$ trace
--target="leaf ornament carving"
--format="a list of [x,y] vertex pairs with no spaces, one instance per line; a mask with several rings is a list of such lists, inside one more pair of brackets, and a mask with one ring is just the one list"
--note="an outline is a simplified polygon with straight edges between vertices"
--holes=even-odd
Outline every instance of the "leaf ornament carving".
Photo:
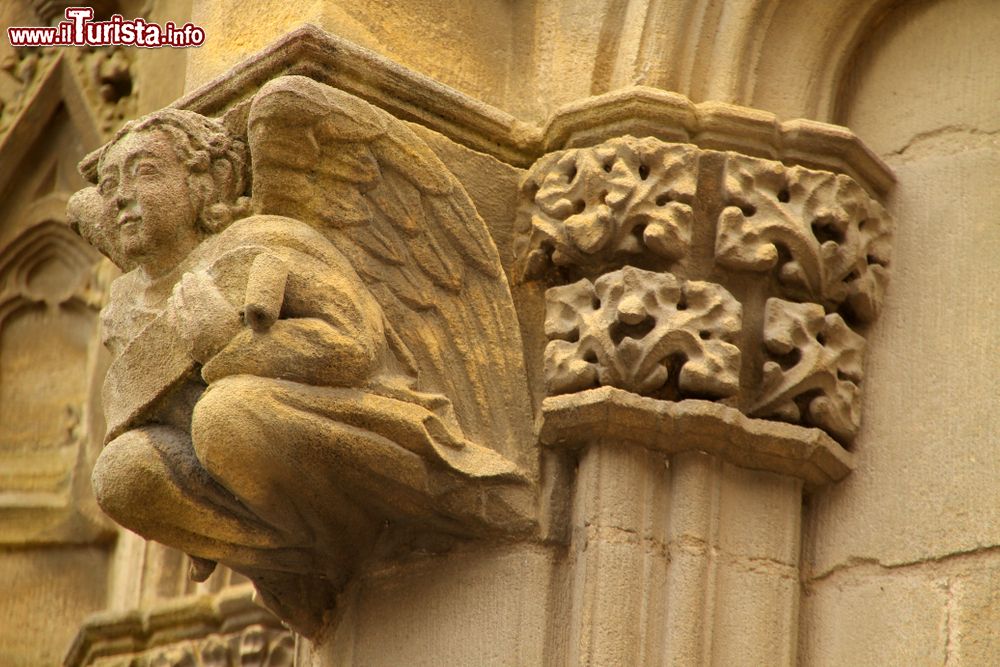
[[717,263],[729,269],[760,272],[775,270],[779,290],[789,299],[819,302],[832,311],[842,308],[859,321],[873,321],[877,316],[888,280],[889,248],[892,226],[882,207],[865,193],[859,184],[846,175],[785,166],[777,162],[730,154],[725,155],[724,196],[727,203],[719,217],[715,250]]
[[860,425],[860,389],[863,373],[864,338],[851,330],[839,314],[826,314],[822,306],[812,303],[795,303],[772,297],[765,305],[764,343],[767,354],[763,367],[762,393],[749,414],[820,427],[842,442],[848,442],[856,435]]
[[523,204],[519,216],[515,253],[518,259],[520,280],[540,279],[552,267],[573,267],[585,275],[595,275],[623,264],[633,264],[657,258],[668,266],[686,256],[691,240],[699,153],[692,145],[668,144],[653,138],[638,139],[627,136],[606,141],[599,146],[555,152],[539,160],[523,179],[521,187]]
[[741,328],[742,306],[721,286],[701,281],[685,282],[668,273],[656,273],[631,267],[603,275],[592,283],[587,279],[547,290],[545,332],[550,341],[545,349],[545,369],[549,395],[574,392],[605,384],[641,394],[676,399],[679,395],[723,397],[736,393],[739,383],[740,351],[732,342]]

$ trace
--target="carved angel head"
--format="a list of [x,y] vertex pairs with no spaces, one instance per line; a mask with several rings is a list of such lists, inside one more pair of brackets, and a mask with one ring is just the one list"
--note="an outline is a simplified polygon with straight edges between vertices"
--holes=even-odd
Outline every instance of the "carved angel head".
[[152,276],[165,273],[175,266],[206,236],[222,230],[233,221],[249,213],[249,198],[244,196],[249,182],[247,147],[242,141],[230,135],[220,123],[189,111],[165,109],[126,124],[111,141],[81,165],[81,173],[98,187],[81,190],[69,202],[69,218],[83,236],[123,269],[143,266]]

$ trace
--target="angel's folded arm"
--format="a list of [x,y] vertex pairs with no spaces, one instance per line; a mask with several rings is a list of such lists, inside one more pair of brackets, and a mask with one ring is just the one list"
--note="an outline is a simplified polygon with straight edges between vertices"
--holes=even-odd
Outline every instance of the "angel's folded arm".
[[[381,359],[386,345],[381,308],[346,259],[334,247],[307,253],[289,245],[271,245],[269,251],[288,272],[282,271],[283,294],[278,297],[281,304],[279,318],[265,328],[245,326],[203,367],[202,377],[209,382],[231,375],[248,374],[328,386],[344,386],[362,384],[370,376]],[[233,252],[226,255],[245,264],[252,258]],[[254,243],[250,254],[255,255],[262,244]]]

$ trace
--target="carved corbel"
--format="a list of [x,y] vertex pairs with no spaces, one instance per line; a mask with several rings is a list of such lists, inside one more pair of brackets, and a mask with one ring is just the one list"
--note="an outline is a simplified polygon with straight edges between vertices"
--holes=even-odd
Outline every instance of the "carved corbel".
[[401,121],[355,97],[302,76],[271,80],[256,94],[239,122],[222,123],[188,111],[165,109],[130,123],[80,167],[94,186],[76,194],[69,215],[83,236],[124,269],[103,312],[106,341],[114,356],[103,390],[109,437],[92,475],[99,503],[114,519],[138,533],[190,553],[201,578],[219,561],[250,578],[271,610],[303,634],[315,635],[333,609],[336,594],[381,545],[399,550],[401,540],[430,532],[459,539],[522,535],[534,530],[537,456],[530,447],[530,407],[513,303],[494,243],[465,190],[424,142]]

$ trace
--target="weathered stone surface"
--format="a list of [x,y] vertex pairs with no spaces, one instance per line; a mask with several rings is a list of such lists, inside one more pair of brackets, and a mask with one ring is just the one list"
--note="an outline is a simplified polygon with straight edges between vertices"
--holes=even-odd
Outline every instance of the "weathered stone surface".
[[556,645],[564,624],[561,595],[551,593],[562,587],[562,548],[523,544],[462,547],[438,552],[431,548],[414,558],[407,559],[389,568],[370,571],[349,594],[349,614],[338,627],[337,633],[321,645],[304,651],[305,664],[354,664],[390,667],[394,665],[477,664],[487,665],[524,664],[558,664],[561,648]]
[[[1000,366],[994,353],[998,318],[995,285],[1000,278],[993,258],[1000,252],[1000,239],[991,223],[1000,200],[992,185],[1000,175],[1000,152],[991,140],[984,144],[972,139],[897,165],[901,186],[898,215],[914,222],[911,231],[896,245],[896,267],[905,278],[893,284],[889,306],[869,337],[866,377],[870,379],[863,397],[865,417],[856,447],[859,469],[864,472],[827,497],[819,498],[814,517],[816,538],[815,570],[820,573],[856,558],[874,559],[887,565],[918,562],[1000,544],[1000,487],[996,484],[995,451],[998,434],[992,397],[1000,394]],[[957,202],[952,194],[963,191],[983,193]],[[953,220],[954,227],[944,234],[937,221]]]
[[524,201],[514,253],[522,259],[521,279],[540,278],[551,267],[570,268],[589,277],[626,263],[647,262],[649,254],[669,265],[687,255],[691,241],[693,218],[692,204],[697,184],[698,152],[691,146],[665,143],[652,138],[640,139],[627,137],[609,141],[593,148],[570,150],[551,154],[538,161],[527,174],[521,186]]
[[667,540],[667,517],[672,497],[670,471],[663,453],[634,448],[610,439],[594,444],[581,453],[575,488],[570,547],[570,564],[573,580],[569,622],[569,664],[640,664],[654,660],[663,650],[663,637],[660,631],[668,594],[667,575],[670,562]]
[[745,469],[726,464],[719,485],[718,545],[721,551],[734,557],[735,565],[768,574],[787,577],[789,568],[797,568],[800,554],[800,482],[785,475]]
[[261,667],[291,667],[295,660],[295,637],[268,613],[252,602],[249,586],[245,584],[214,596],[200,596],[148,605],[145,609],[121,613],[107,612],[88,618],[72,643],[63,663],[67,667],[114,667],[138,665],[144,667],[179,667],[245,665],[257,665]]
[[[866,422],[859,438],[861,463],[866,472],[817,507],[817,571],[824,571],[854,557],[871,558],[889,564],[922,561],[1000,544],[1000,504],[994,464],[998,431],[993,398],[1000,389],[994,334],[1000,324],[996,307],[997,255],[1000,243],[993,221],[1000,201],[995,186],[1000,170],[994,120],[981,101],[997,96],[998,82],[990,75],[999,59],[988,37],[998,18],[988,2],[901,8],[877,32],[880,48],[865,49],[857,86],[844,119],[860,129],[894,166],[900,180],[893,215],[907,223],[894,248],[894,271],[905,279],[893,282],[886,311],[870,335],[867,375],[881,378],[869,384],[865,399]],[[967,77],[941,76],[944,62],[967,62]],[[934,48],[912,48],[931,34]],[[866,520],[852,520],[862,511]]]
[[[877,317],[887,282],[892,223],[880,205],[848,176],[648,138],[623,137],[593,147],[558,151],[538,161],[521,181],[521,204],[514,243],[517,279],[554,285],[546,293],[545,376],[549,395],[608,385],[672,400],[688,396],[726,398],[748,414],[818,427],[849,445],[860,426],[860,388],[864,339],[852,329]],[[701,309],[676,313],[706,298],[713,303],[707,319],[691,320]],[[757,312],[746,313],[732,292],[750,299]],[[741,363],[762,369],[740,378]],[[760,294],[770,297],[760,308]]]
[[[959,3],[929,3],[898,8],[871,28],[872,43],[857,52],[856,74],[845,93],[837,121],[852,128],[884,159],[895,162],[895,155],[915,147],[920,139],[952,133],[994,135],[1000,128],[992,101],[996,96],[998,82],[992,75],[999,56],[993,44],[993,36],[1000,27],[1000,19],[989,0],[967,0]],[[957,76],[952,64],[962,62],[962,74]],[[955,148],[962,143],[951,140],[945,143]],[[928,42],[928,36],[933,36],[933,45]]]
[[26,105],[50,68],[54,67],[57,53],[51,50],[43,51],[21,49],[5,55],[0,63],[0,116],[0,136],[9,131],[18,115]]
[[[723,286],[742,306],[744,327],[733,339],[742,356],[739,391],[709,409],[755,434],[754,461],[796,426],[738,415],[816,397],[781,370],[791,337],[766,331],[767,298],[820,303],[824,325],[836,309],[847,326],[868,336],[863,424],[856,438],[856,403],[847,391],[832,429],[860,463],[851,479],[810,496],[804,577],[820,576],[803,612],[801,664],[992,662],[991,572],[951,571],[954,562],[988,556],[996,544],[996,481],[992,462],[994,373],[992,295],[995,122],[989,120],[996,88],[995,8],[990,0],[910,3],[858,0],[705,3],[675,2],[520,3],[358,2],[327,0],[300,4],[262,2],[250,9],[230,3],[196,4],[196,20],[209,30],[208,49],[138,53],[130,68],[140,109],[158,109],[182,91],[186,64],[190,96],[179,102],[213,117],[232,110],[224,124],[238,135],[261,83],[284,72],[305,73],[459,143],[494,157],[443,160],[465,186],[481,180],[480,196],[507,203],[517,187],[481,167],[495,157],[523,168],[550,151],[597,152],[600,143],[628,134],[773,162],[786,180],[800,168],[846,175],[880,199],[890,194],[892,174],[849,130],[795,117],[842,123],[872,142],[903,176],[889,204],[901,227],[885,314],[867,330],[858,326],[877,302],[860,278],[880,262],[833,262],[832,281],[795,273],[772,231],[756,233],[750,222],[799,215],[805,256],[817,253],[809,237],[816,202],[780,202],[767,173],[733,192],[762,198],[753,217],[730,210],[736,256],[775,247],[776,263],[760,270],[721,263],[695,232],[680,260],[646,252],[644,269],[669,267],[680,284],[701,280]],[[761,555],[787,535],[798,495],[733,494],[719,486],[726,469],[718,457],[694,449],[680,453],[637,452],[662,466],[621,467],[617,485],[634,493],[611,497],[604,516],[669,516],[665,534],[684,524],[683,539],[668,540],[670,561],[665,580],[623,543],[605,542],[619,569],[595,568],[595,582],[571,573],[562,554],[566,507],[541,518],[554,545],[546,558],[479,559],[460,548],[446,556],[433,548],[403,582],[434,584],[400,591],[392,567],[382,571],[379,602],[365,608],[365,630],[352,638],[356,653],[311,655],[313,662],[440,664],[443,654],[462,662],[508,662],[513,645],[521,662],[559,663],[570,652],[565,598],[587,588],[605,594],[611,628],[624,620],[628,632],[591,632],[639,661],[793,663],[795,586],[766,577],[779,569],[775,563],[728,558],[740,544]],[[20,204],[52,180],[45,147],[95,146],[83,86],[65,59],[31,83],[0,145],[0,247],[24,230]],[[572,451],[554,448],[545,455],[560,462],[539,477],[551,498],[573,489],[577,457],[586,455],[587,428],[606,437],[658,430],[657,419],[690,419],[683,401],[604,425],[616,404],[567,411],[564,425],[577,439]],[[544,285],[521,285],[516,298],[534,401],[541,405],[544,391]],[[690,203],[693,216],[712,214],[705,227],[691,227],[715,243],[716,222],[725,207],[718,152],[698,160],[701,181]],[[191,90],[307,19],[387,56],[377,57],[309,26],[270,56],[242,65],[226,84]],[[49,560],[35,547],[40,581],[64,551],[66,535],[99,535],[64,524],[38,534],[54,541]],[[56,377],[58,370],[0,351],[0,392],[25,368]],[[511,218],[487,214],[473,195],[502,255],[512,247]],[[112,565],[116,581],[162,567],[154,558],[136,571],[118,548]],[[638,483],[664,473],[679,487],[667,502]],[[699,417],[700,436],[678,435],[681,442],[724,440],[727,430]],[[932,593],[896,581],[903,567],[925,568]],[[185,20],[183,2],[144,4],[151,17]],[[524,516],[533,499],[503,497],[487,507]],[[826,200],[837,183],[808,176],[799,185]],[[820,374],[829,392],[861,376],[837,378],[832,361]],[[767,406],[758,406],[767,361],[777,362]],[[82,613],[80,586],[67,585],[64,609]],[[700,481],[680,488],[693,460],[706,462]],[[839,283],[859,286],[860,303],[829,291]],[[16,546],[0,555],[0,572],[22,555]],[[459,492],[444,503],[448,513],[471,502]],[[870,566],[870,582],[836,577]],[[4,26],[23,3],[16,0],[0,9]],[[70,133],[56,133],[53,113],[72,121]],[[273,314],[259,298],[258,323],[265,329]],[[13,343],[43,339],[11,326]],[[535,443],[528,427],[517,435],[526,451]],[[799,429],[804,441],[819,442],[818,430]],[[95,355],[85,373],[104,375]],[[478,434],[468,440],[491,448],[495,442]],[[422,71],[465,95],[396,64]],[[835,228],[854,214],[835,211]],[[656,582],[647,596],[635,582]],[[675,437],[658,434],[657,447]],[[64,395],[53,391],[49,408]]]
[[822,307],[817,304],[797,304],[773,298],[768,300],[765,309],[764,344],[767,350],[761,392],[750,414],[773,417],[793,422],[819,426],[842,441],[852,441],[860,425],[861,384],[863,364],[864,338],[852,331],[838,314],[825,315]]
[[45,222],[31,226],[0,251],[0,475],[0,516],[5,520],[0,542],[9,545],[39,544],[61,539],[86,540],[102,532],[101,523],[85,515],[87,495],[80,491],[81,479],[88,477],[90,440],[96,415],[89,394],[91,385],[85,369],[94,362],[93,339],[98,328],[97,313],[105,297],[97,256],[62,223]]
[[892,188],[894,180],[891,169],[847,128],[788,116],[792,120],[783,120],[769,111],[726,103],[711,99],[695,103],[683,94],[642,85],[629,85],[616,90],[576,101],[556,110],[544,126],[543,145],[547,150],[593,146],[622,135],[654,137],[663,141],[697,145],[701,148],[735,152],[756,158],[775,159],[787,164],[799,164],[809,168],[846,174],[858,181],[869,191],[883,194]]
[[767,420],[751,419],[731,407],[706,401],[691,399],[675,402],[643,397],[615,388],[605,387],[567,395],[546,398],[542,405],[540,440],[545,445],[576,448],[590,442],[617,439],[671,454],[694,450],[710,452],[737,466],[778,472],[805,480],[809,484],[819,486],[843,479],[853,467],[853,456],[821,431]]
[[[588,89],[582,97],[557,103],[540,95],[545,111],[540,116],[534,99],[522,107],[526,82],[519,81],[503,88],[520,93],[511,98],[512,106],[484,104],[448,79],[432,79],[411,61],[390,59],[383,44],[356,38],[357,23],[335,20],[336,28],[316,28],[317,21],[296,27],[295,15],[307,22],[313,7],[284,8],[277,23],[264,21],[254,12],[209,11],[197,18],[216,30],[228,70],[225,77],[219,77],[218,62],[202,70],[202,57],[213,52],[205,47],[194,52],[185,96],[173,105],[217,116],[255,92],[262,81],[287,73],[302,73],[369,101],[401,117],[412,118],[457,142],[525,168],[542,154],[566,148],[591,146],[624,135],[647,137],[750,155],[850,175],[872,192],[886,194],[895,182],[891,170],[850,129],[804,118],[802,110],[782,115],[746,106],[750,100],[736,100],[736,104],[709,100],[696,103],[686,95],[630,80],[612,92],[596,95]],[[283,37],[264,41],[256,25],[270,25]],[[248,46],[270,44],[252,57],[240,60]],[[528,30],[525,16],[517,16],[510,28]],[[240,27],[248,20],[254,26],[251,40]],[[766,92],[772,94],[779,85],[767,80]],[[151,89],[142,96],[145,100],[162,93]],[[801,34],[781,35],[782,43]],[[517,67],[504,71],[521,76]],[[818,57],[828,58],[828,51],[817,52]],[[554,48],[544,40],[540,47]],[[816,48],[812,42],[802,48]]]
[[[857,130],[893,167],[900,181],[889,208],[901,224],[893,256],[894,277],[884,313],[869,334],[866,376],[871,379],[864,396],[865,419],[855,446],[859,468],[846,483],[816,501],[805,522],[815,544],[803,561],[827,589],[825,602],[811,622],[833,664],[856,659],[919,664],[990,664],[996,661],[996,620],[986,608],[992,602],[1000,519],[996,461],[998,372],[995,338],[1000,321],[996,309],[997,257],[1000,241],[995,223],[1000,159],[996,140],[997,118],[988,102],[1000,93],[1000,82],[992,75],[1000,60],[993,38],[1000,18],[991,2],[975,0],[956,3],[920,3],[898,7],[877,23],[858,59],[838,120]],[[910,594],[897,583],[900,572],[919,574],[933,591]],[[870,605],[856,604],[851,575],[871,592]],[[821,664],[812,654],[803,651],[802,659]],[[963,63],[961,76],[955,76],[954,63]]]
[[713,664],[772,664],[797,665],[794,637],[798,634],[797,598],[799,594],[796,568],[789,568],[779,573],[768,572],[754,565],[724,563],[719,565],[716,583],[715,613],[711,657]]
[[126,120],[136,116],[138,98],[134,79],[135,55],[133,50],[121,47],[73,50],[64,56],[77,79],[95,119],[102,136],[107,136],[116,130]]
[[[70,206],[73,221],[90,241],[128,272],[114,284],[105,317],[105,339],[114,356],[103,391],[109,441],[93,472],[98,500],[110,515],[146,536],[181,548],[205,562],[221,561],[252,578],[269,606],[304,633],[318,632],[335,594],[372,547],[388,518],[456,533],[521,532],[531,527],[534,456],[521,445],[527,415],[519,350],[499,343],[517,339],[516,321],[494,246],[466,194],[434,155],[404,125],[361,101],[303,78],[287,78],[265,87],[251,106],[247,131],[253,155],[253,202],[246,197],[250,176],[245,144],[221,125],[190,112],[167,110],[126,126],[83,170],[99,184],[77,194]],[[502,403],[487,398],[498,391],[508,398]],[[292,123],[311,122],[307,135]],[[485,438],[495,450],[475,443],[471,438]],[[483,346],[484,331],[497,339]]]
[[872,321],[877,316],[888,279],[889,243],[891,235],[891,223],[878,203],[871,199],[857,183],[846,176],[794,167],[788,169],[779,163],[728,154],[725,162],[724,188],[727,205],[719,217],[715,250],[717,262],[732,269],[750,271],[775,271],[783,296],[819,303],[832,310],[842,305],[860,321]]
[[995,630],[1000,624],[1000,565],[992,553],[993,558],[975,563],[959,576],[949,579],[949,593],[953,599],[949,601],[949,639],[954,645],[949,646],[949,656],[964,664],[988,664],[1000,654],[1000,637]]
[[550,341],[545,351],[546,378],[549,394],[569,393],[599,386],[613,386],[644,395],[723,397],[735,393],[739,386],[740,350],[732,343],[741,326],[741,306],[722,286],[694,281],[682,283],[669,273],[660,274],[630,267],[600,276],[593,285],[585,279],[570,285],[550,288],[546,293],[547,309],[545,329]]
[[32,106],[39,95],[47,95],[51,80],[61,76],[72,81],[67,87],[72,88],[74,94],[68,102],[91,117],[93,128],[86,128],[105,138],[136,113],[137,98],[134,92],[134,52],[121,47],[68,49],[51,47],[21,48],[4,55],[0,61],[0,144],[9,139],[6,135],[22,122],[22,116],[33,112]]
[[853,664],[873,664],[939,665],[945,663],[947,652],[947,591],[946,582],[918,572],[897,573],[879,572],[873,575],[854,577],[831,586],[829,581],[810,590],[803,598],[800,660],[804,663],[817,666]]
[[106,550],[93,546],[71,547],[64,546],[53,550],[42,547],[0,551],[0,585],[5,593],[0,598],[0,655],[5,663],[16,666],[57,665],[77,631],[78,626],[86,616],[102,609],[105,603],[107,576],[111,563]]

